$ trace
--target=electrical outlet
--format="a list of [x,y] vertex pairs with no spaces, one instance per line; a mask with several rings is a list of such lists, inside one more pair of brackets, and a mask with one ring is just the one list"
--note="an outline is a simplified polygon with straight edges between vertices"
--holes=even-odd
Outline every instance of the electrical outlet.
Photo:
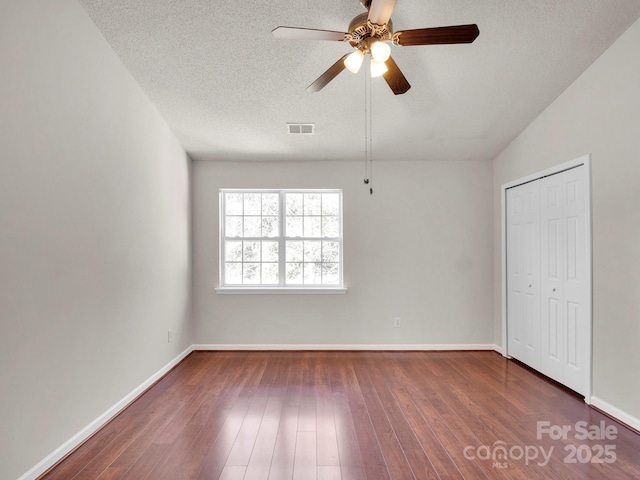
[[393,322],[394,328],[400,328],[401,324],[401,317],[394,317]]
[[173,339],[173,330],[171,329],[169,329],[167,333],[167,339],[168,343],[171,343]]

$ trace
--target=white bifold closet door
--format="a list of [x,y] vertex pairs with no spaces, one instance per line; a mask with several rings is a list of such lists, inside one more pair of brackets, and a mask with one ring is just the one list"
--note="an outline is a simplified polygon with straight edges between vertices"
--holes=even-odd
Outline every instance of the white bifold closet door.
[[540,363],[540,229],[540,188],[537,180],[507,190],[507,243],[508,331],[508,350],[510,355],[537,369]]
[[591,346],[587,310],[588,295],[587,228],[588,200],[585,187],[585,166],[580,166],[508,189],[507,192],[507,322],[509,355],[525,363],[583,395],[587,389]]

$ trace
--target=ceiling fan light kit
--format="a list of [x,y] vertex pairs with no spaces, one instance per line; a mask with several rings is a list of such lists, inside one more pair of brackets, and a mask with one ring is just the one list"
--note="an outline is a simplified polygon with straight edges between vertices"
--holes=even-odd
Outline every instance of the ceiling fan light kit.
[[371,78],[375,78],[379,77],[388,72],[388,68],[384,62],[378,62],[373,58],[372,57],[370,66]]
[[394,33],[391,18],[397,0],[359,0],[368,11],[353,18],[349,25],[348,32],[343,32],[283,26],[275,28],[272,32],[275,38],[321,40],[349,42],[355,51],[342,57],[306,89],[312,92],[319,91],[345,69],[355,73],[359,71],[365,55],[371,55],[371,77],[382,76],[395,95],[402,94],[412,88],[391,56],[390,42],[397,46],[411,46],[445,44],[472,43],[480,33],[476,24],[405,30]]
[[351,72],[355,74],[359,71],[363,62],[364,58],[364,54],[360,50],[356,50],[347,56],[344,62],[346,68]]
[[391,50],[390,46],[386,43],[379,41],[375,41],[371,46],[371,55],[375,61],[383,63],[387,61],[390,56]]

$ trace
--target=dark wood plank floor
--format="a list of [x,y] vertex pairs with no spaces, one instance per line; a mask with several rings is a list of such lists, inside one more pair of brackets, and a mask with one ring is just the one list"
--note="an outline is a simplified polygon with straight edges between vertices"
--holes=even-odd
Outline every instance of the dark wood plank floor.
[[[515,362],[489,352],[195,352],[43,478],[48,480],[183,479],[361,480],[368,479],[640,479],[640,436],[586,405],[580,397]],[[598,438],[582,438],[583,429]]]

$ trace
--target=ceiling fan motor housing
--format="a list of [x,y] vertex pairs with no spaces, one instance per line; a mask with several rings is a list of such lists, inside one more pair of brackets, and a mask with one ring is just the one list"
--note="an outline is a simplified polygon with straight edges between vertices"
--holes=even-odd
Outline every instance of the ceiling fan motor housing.
[[391,40],[393,33],[393,24],[390,19],[387,24],[380,26],[372,24],[368,21],[368,12],[355,16],[350,23],[348,29],[348,41],[353,47],[362,50],[368,50],[371,42],[371,39],[381,41]]

